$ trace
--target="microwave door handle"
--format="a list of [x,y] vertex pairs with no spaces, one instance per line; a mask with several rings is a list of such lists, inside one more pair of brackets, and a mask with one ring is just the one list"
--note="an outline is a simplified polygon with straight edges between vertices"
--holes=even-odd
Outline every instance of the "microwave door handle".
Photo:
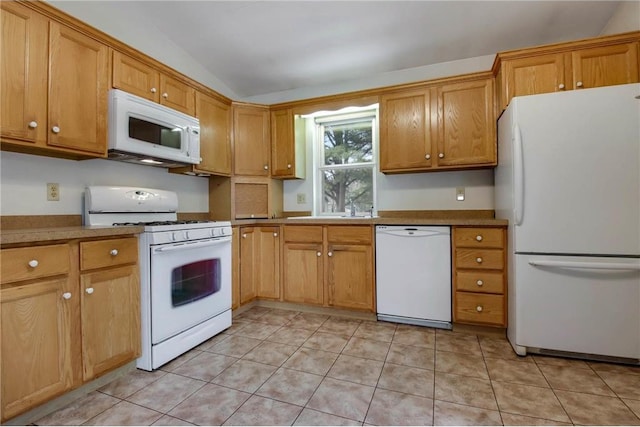
[[158,253],[162,253],[186,249],[198,248],[217,245],[225,243],[231,242],[231,239],[227,238],[219,239],[200,242],[186,243],[173,245],[160,247],[154,249],[154,252]]

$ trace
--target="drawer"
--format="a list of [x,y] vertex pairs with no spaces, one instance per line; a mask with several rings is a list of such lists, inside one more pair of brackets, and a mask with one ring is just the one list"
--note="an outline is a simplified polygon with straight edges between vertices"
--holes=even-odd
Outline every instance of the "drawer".
[[284,226],[284,240],[288,242],[299,242],[306,243],[310,242],[317,243],[322,243],[323,239],[322,232],[322,226]]
[[494,295],[465,292],[455,292],[455,301],[454,322],[464,322],[505,326],[504,300],[504,296],[500,295]]
[[500,228],[464,228],[454,227],[454,247],[487,248],[504,248],[504,229]]
[[455,254],[456,269],[461,268],[484,269],[489,269],[504,270],[504,251],[499,249],[456,249]]
[[329,243],[345,243],[366,244],[370,244],[372,241],[372,227],[368,226],[327,226],[327,239]]
[[136,263],[138,259],[138,240],[133,236],[128,238],[123,238],[104,240],[85,242],[80,243],[81,270],[86,270]]
[[2,284],[19,281],[65,274],[69,273],[69,247],[66,243],[57,245],[41,246],[7,249],[0,250],[1,264],[0,276]]
[[485,293],[502,294],[504,293],[504,274],[500,273],[494,273],[479,271],[457,271],[455,274],[455,286],[457,291],[464,291]]

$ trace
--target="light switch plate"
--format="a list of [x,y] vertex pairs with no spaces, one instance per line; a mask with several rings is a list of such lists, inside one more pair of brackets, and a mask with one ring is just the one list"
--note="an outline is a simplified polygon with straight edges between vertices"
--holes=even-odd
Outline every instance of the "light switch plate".
[[306,204],[306,194],[304,193],[298,193],[297,196],[297,204]]
[[465,199],[465,188],[463,187],[457,187],[456,190],[456,200],[459,201],[464,201]]

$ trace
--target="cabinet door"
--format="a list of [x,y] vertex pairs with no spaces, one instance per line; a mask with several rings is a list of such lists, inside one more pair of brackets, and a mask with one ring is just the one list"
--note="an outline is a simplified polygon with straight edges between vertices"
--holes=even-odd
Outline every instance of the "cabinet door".
[[141,62],[114,50],[113,55],[113,79],[112,84],[114,88],[120,89],[155,102],[159,102],[159,85],[160,73],[151,67]]
[[425,169],[431,167],[431,140],[430,99],[429,88],[412,91],[406,91],[382,95],[380,99],[380,170],[384,172]]
[[195,116],[195,89],[180,81],[171,77],[161,74],[160,77],[160,103],[166,106],[182,112],[191,116]]
[[271,111],[271,150],[272,176],[279,178],[295,177],[295,171],[296,167],[295,162],[294,120],[292,110],[290,109]]
[[505,109],[511,98],[518,96],[547,93],[558,91],[566,90],[571,88],[571,59],[567,54],[561,53],[557,53],[503,61],[504,73],[504,83],[506,86],[503,90],[502,108]]
[[51,21],[50,26],[49,126],[48,133],[49,145],[102,155],[106,155],[107,145],[107,96],[109,84],[108,65],[108,47],[76,31]]
[[244,304],[252,300],[256,297],[256,281],[258,277],[255,273],[254,267],[256,255],[259,249],[257,244],[259,237],[255,227],[244,227],[240,229],[240,293],[240,305]]
[[70,290],[66,278],[54,280],[47,280],[25,285],[0,289],[1,317],[1,347],[2,420],[11,418],[68,390],[72,385],[71,348],[72,327],[71,322],[71,305],[79,297],[70,293],[63,295]]
[[269,113],[267,109],[254,107],[238,106],[234,106],[233,122],[234,138],[234,171],[236,175],[269,176],[270,137],[269,132]]
[[437,162],[439,167],[444,166],[495,165],[497,156],[497,143],[495,135],[495,127],[493,97],[493,79],[481,80],[444,85],[437,88],[438,120],[437,132],[438,138],[438,157]]
[[48,20],[41,15],[15,2],[0,2],[1,37],[0,42],[0,61],[2,68],[0,79],[1,104],[0,109],[0,132],[3,137],[29,142],[45,142],[47,132],[47,70]]
[[370,245],[333,245],[329,244],[327,278],[329,297],[329,305],[337,307],[359,309],[373,311],[373,269],[374,271],[372,249]]
[[140,355],[140,291],[138,265],[133,265],[82,274],[81,281],[82,345],[83,367],[83,377],[85,381],[95,378],[101,374],[127,363]]
[[201,162],[196,168],[201,171],[227,176],[231,175],[232,170],[231,161],[231,144],[230,140],[231,122],[231,117],[230,106],[223,103],[210,96],[197,91],[196,96],[196,115],[200,122],[200,154],[202,158]]
[[639,78],[638,49],[638,43],[627,43],[618,45],[579,50],[572,52],[573,72],[573,76],[574,88],[589,88],[638,82]]
[[256,292],[258,297],[265,298],[276,299],[280,299],[280,238],[279,227],[261,227],[259,231],[259,243],[257,260],[256,265],[257,288]]
[[323,269],[322,244],[292,243],[285,243],[283,253],[283,293],[284,301],[315,304],[323,304],[324,300],[323,277]]

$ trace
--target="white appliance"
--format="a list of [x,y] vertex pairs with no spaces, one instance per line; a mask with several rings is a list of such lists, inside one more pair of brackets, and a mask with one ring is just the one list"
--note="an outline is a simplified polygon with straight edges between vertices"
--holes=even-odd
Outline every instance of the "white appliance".
[[450,227],[404,226],[391,226],[381,225],[376,227],[376,267],[377,319],[387,321],[451,329],[451,266]]
[[508,338],[516,352],[521,355],[531,352],[561,353],[569,356],[591,358],[621,358],[636,364],[640,358],[640,99],[640,83],[514,98],[498,122],[499,164],[495,172],[495,216],[509,220]]
[[137,362],[137,368],[152,371],[231,326],[231,224],[226,221],[177,221],[178,198],[175,192],[147,188],[125,187],[92,186],[85,189],[85,225],[96,226],[129,225],[144,225],[144,231],[139,238],[139,253],[141,296],[141,323],[142,353]]
[[112,89],[109,94],[109,144],[108,155],[110,159],[145,165],[168,167],[177,167],[189,164],[199,164],[201,160],[200,155],[200,131],[198,119],[159,104],[117,89]]

